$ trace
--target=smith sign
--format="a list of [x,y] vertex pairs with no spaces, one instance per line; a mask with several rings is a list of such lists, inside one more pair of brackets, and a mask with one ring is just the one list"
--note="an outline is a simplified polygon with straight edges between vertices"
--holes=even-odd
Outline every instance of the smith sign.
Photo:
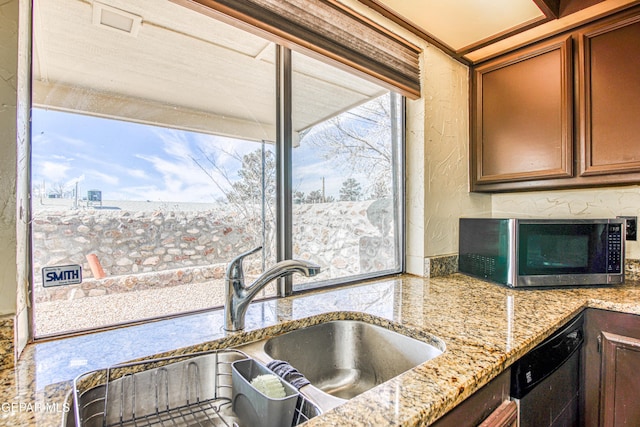
[[82,281],[82,269],[81,265],[67,265],[63,266],[45,267],[42,269],[43,281],[43,286],[46,287],[60,286],[74,284],[80,284]]

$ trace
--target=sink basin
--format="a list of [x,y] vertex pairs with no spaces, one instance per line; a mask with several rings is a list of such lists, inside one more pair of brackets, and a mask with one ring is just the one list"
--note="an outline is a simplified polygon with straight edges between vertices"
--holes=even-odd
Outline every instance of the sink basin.
[[310,381],[313,386],[333,396],[343,399],[349,399],[408,370],[441,354],[442,350],[436,346],[363,321],[349,320],[336,320],[292,331],[254,344],[241,349],[249,353],[262,352],[271,359],[284,360],[300,371]]

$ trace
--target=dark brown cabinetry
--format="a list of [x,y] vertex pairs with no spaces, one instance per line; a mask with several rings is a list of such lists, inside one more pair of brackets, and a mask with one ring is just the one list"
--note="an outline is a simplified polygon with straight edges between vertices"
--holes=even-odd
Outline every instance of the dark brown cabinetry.
[[637,401],[640,394],[640,316],[590,309],[585,316],[584,383],[584,399],[583,403],[584,425],[588,427],[595,426],[640,426],[640,406]]
[[582,151],[581,168],[580,172],[582,176],[618,173],[640,172],[640,81],[640,14],[590,27],[579,33],[580,71],[580,131]]
[[572,176],[573,149],[572,132],[572,46],[570,37],[554,40],[481,66],[474,71],[475,103],[475,184],[496,183]]
[[473,72],[471,170],[471,190],[476,191],[500,191],[579,187],[640,182],[640,64],[640,9],[636,8],[579,29],[501,57],[476,67]]

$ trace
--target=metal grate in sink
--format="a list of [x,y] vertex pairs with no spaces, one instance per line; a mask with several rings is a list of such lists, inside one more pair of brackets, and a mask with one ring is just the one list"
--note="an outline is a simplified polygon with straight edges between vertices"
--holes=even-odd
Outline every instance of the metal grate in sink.
[[[73,395],[75,425],[79,427],[146,426],[210,426],[243,427],[232,409],[232,362],[249,358],[246,354],[237,350],[225,349],[125,364],[83,374],[74,380]],[[318,408],[301,396],[298,401],[292,426],[300,424],[319,414]]]

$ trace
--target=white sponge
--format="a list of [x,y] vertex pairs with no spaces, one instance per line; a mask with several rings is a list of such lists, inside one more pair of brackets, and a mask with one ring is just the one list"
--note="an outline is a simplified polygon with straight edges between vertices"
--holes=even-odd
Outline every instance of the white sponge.
[[260,375],[256,377],[251,381],[251,385],[266,396],[270,398],[277,399],[284,398],[286,395],[284,388],[280,380],[276,375],[270,374],[266,374],[264,375]]

